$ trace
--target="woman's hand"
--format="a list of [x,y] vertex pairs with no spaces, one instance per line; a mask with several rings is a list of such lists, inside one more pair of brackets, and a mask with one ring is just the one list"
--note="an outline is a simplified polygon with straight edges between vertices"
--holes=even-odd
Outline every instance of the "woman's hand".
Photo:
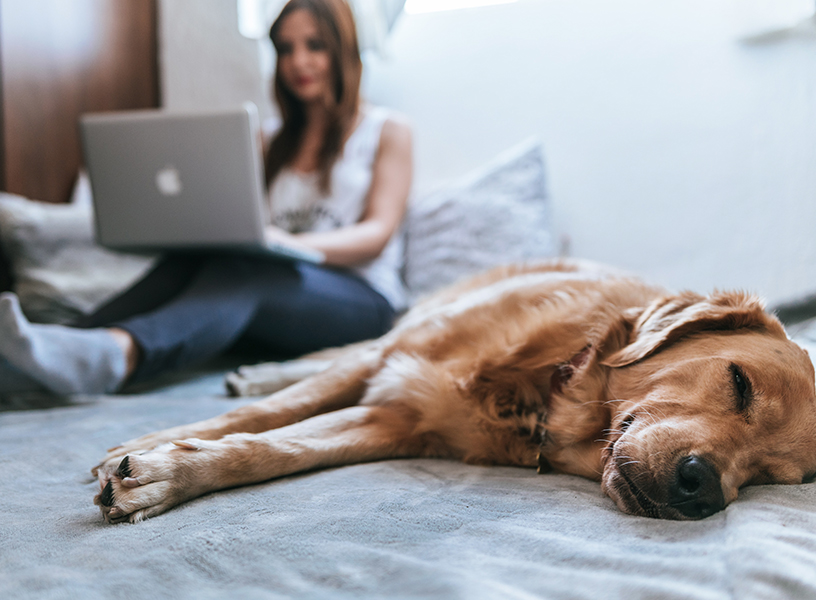
[[282,245],[297,250],[304,250],[316,254],[315,260],[321,263],[325,263],[325,255],[317,249],[303,242],[295,235],[273,225],[267,225],[264,230],[264,238],[267,243]]
[[294,247],[299,246],[303,246],[302,242],[298,242],[296,237],[292,234],[280,228],[273,225],[266,225],[264,231],[264,238],[269,243],[279,243],[285,245],[289,245]]

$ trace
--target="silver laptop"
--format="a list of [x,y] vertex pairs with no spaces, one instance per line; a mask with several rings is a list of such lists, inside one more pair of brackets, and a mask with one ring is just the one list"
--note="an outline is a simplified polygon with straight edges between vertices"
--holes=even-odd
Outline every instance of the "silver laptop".
[[104,246],[125,251],[206,250],[260,253],[279,258],[323,262],[322,253],[264,241],[264,226],[268,218],[264,194],[258,113],[253,103],[233,109],[195,113],[177,113],[159,110],[86,114],[81,117],[80,128],[85,161],[91,182],[97,242]]

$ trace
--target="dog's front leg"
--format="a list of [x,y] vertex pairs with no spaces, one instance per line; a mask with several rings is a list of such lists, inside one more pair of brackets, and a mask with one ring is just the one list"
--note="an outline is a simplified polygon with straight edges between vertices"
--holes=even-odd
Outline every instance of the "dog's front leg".
[[340,359],[331,367],[325,371],[282,390],[267,398],[204,421],[171,428],[142,436],[109,449],[106,455],[92,471],[95,476],[102,465],[128,454],[141,453],[171,441],[193,437],[205,440],[214,440],[230,434],[239,432],[256,433],[285,426],[319,414],[351,406],[359,401],[366,389],[368,379],[379,364],[381,355],[378,346],[373,344],[368,348],[359,350],[351,356]]
[[218,440],[185,439],[166,444],[145,453],[112,460],[101,466],[99,476],[101,491],[94,500],[108,522],[137,521],[159,514],[180,503],[212,491],[260,482],[298,472],[327,467],[397,457],[421,454],[421,440],[413,434],[414,422],[403,413],[388,407],[357,406],[318,416],[292,425],[258,434],[232,434]]

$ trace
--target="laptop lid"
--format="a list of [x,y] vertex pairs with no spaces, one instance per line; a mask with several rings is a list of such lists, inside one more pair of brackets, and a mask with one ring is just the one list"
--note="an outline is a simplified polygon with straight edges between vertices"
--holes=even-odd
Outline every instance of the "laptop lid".
[[97,241],[104,246],[117,249],[143,251],[174,249],[201,249],[263,247],[266,218],[258,115],[255,105],[249,103],[234,109],[195,113],[178,113],[159,110],[86,114],[79,120],[86,164],[91,182],[95,211]]

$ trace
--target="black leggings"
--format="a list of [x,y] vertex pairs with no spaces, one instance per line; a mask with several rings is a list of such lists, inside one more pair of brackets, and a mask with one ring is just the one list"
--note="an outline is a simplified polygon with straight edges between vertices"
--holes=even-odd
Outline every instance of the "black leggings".
[[391,327],[395,314],[389,303],[363,280],[347,270],[318,266],[303,262],[285,263],[262,258],[239,256],[202,256],[178,255],[165,258],[139,282],[89,316],[76,323],[79,327],[118,327],[130,333],[141,350],[141,360],[130,381],[144,380],[166,370],[180,368],[219,355],[240,341],[250,343],[276,359],[292,358],[312,351],[380,336]]

